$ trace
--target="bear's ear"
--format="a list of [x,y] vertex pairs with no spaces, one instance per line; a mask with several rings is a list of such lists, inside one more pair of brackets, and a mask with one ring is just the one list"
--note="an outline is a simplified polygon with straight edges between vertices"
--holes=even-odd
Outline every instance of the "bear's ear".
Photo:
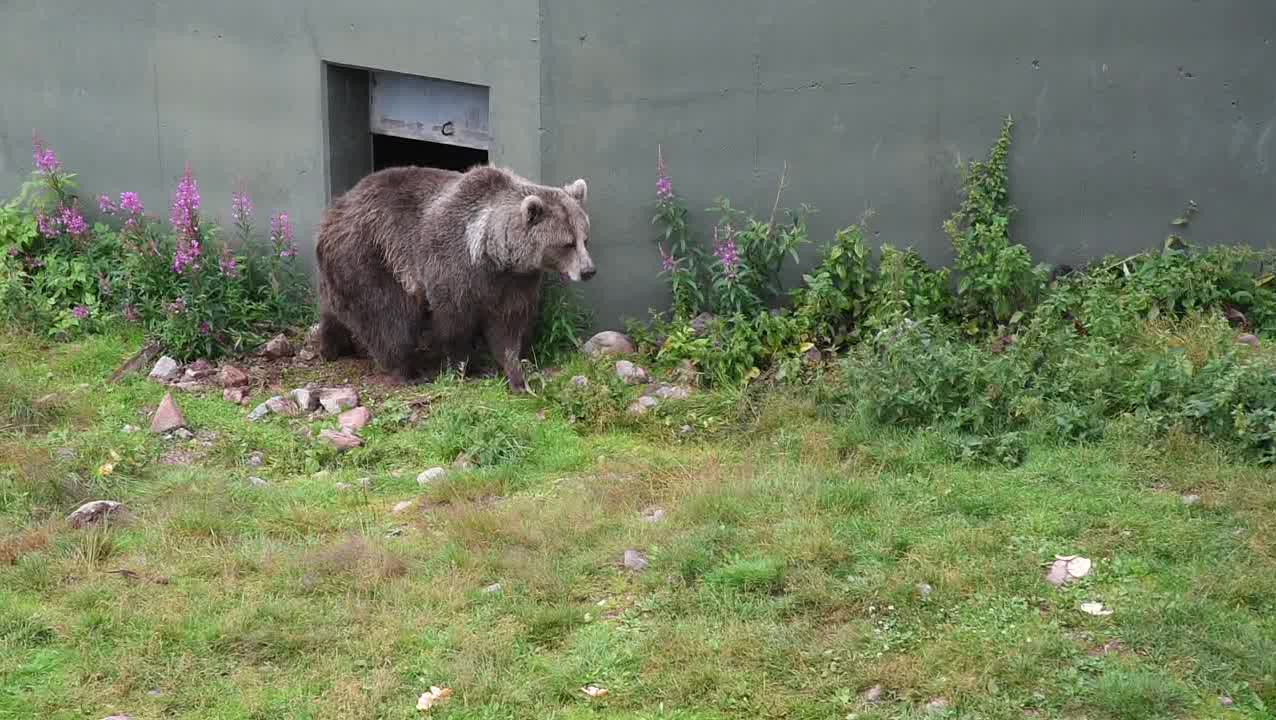
[[587,194],[587,182],[583,179],[578,179],[563,188],[571,196],[583,205],[585,202]]
[[535,195],[527,195],[521,203],[521,210],[524,221],[527,226],[534,225],[544,215],[546,208],[544,201],[539,197]]

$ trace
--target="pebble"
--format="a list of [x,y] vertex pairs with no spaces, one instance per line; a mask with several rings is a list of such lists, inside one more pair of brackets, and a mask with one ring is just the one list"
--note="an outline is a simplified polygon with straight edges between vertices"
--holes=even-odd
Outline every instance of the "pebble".
[[624,552],[623,557],[623,564],[625,568],[635,572],[641,572],[647,568],[649,563],[645,555],[639,551],[631,549]]
[[436,480],[443,478],[446,474],[446,470],[441,467],[434,467],[421,472],[417,477],[417,484],[423,487],[428,485]]

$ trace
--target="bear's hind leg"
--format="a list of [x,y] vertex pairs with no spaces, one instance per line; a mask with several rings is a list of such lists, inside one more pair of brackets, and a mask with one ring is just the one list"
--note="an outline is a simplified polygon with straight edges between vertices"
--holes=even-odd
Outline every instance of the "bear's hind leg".
[[328,314],[322,314],[319,325],[319,354],[325,361],[332,361],[345,356],[357,355],[357,349],[353,336],[348,328],[332,315]]

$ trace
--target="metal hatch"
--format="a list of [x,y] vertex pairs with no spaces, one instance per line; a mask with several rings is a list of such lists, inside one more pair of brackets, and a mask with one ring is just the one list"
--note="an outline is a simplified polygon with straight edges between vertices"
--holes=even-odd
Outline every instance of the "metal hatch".
[[372,71],[371,76],[371,132],[379,134],[488,151],[492,143],[489,121],[489,88],[482,86],[390,72]]

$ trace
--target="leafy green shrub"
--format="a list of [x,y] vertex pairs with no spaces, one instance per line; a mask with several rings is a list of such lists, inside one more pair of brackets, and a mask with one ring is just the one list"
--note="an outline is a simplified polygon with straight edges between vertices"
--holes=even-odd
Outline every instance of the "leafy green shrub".
[[1035,266],[1027,248],[1020,244],[1012,244],[1009,239],[1009,225],[1015,209],[1009,204],[1008,159],[1013,121],[1009,117],[986,162],[972,161],[963,171],[963,199],[959,208],[944,224],[944,230],[951,240],[956,254],[955,268],[960,276],[958,287],[959,311],[976,327],[990,327],[1009,322],[1014,314],[1030,308],[1040,294],[1046,275],[1043,267]]
[[137,193],[123,192],[117,201],[103,194],[96,200],[103,220],[89,227],[80,205],[75,175],[65,171],[53,151],[36,138],[32,178],[0,214],[0,299],[6,301],[3,320],[63,338],[95,330],[104,322],[117,319],[140,324],[176,358],[213,357],[250,347],[270,334],[310,319],[309,285],[297,265],[291,221],[285,212],[273,216],[267,242],[261,242],[253,231],[251,203],[245,193],[234,194],[235,243],[221,241],[219,228],[201,214],[200,192],[188,167],[174,194],[168,227],[146,214]]
[[581,301],[574,289],[556,277],[547,277],[541,300],[539,317],[532,346],[532,353],[538,364],[544,365],[577,350],[583,341],[583,336],[592,322],[591,314]]

